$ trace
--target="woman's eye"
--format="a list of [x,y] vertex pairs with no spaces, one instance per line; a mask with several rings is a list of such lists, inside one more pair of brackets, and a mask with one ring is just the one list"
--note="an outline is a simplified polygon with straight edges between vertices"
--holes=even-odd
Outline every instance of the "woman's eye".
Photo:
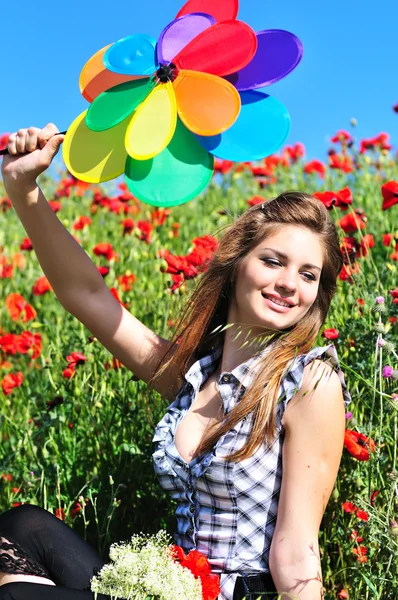
[[280,266],[280,263],[274,259],[263,258],[262,260],[263,262],[272,266]]
[[316,277],[311,273],[303,273],[307,280],[314,281],[316,281]]

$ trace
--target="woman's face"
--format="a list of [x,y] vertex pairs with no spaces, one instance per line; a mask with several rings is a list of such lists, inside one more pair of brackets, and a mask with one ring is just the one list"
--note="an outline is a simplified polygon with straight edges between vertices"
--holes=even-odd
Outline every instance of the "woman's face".
[[323,264],[323,250],[317,235],[305,228],[292,225],[287,225],[282,227],[278,233],[266,238],[245,257],[238,270],[234,296],[230,307],[229,322],[237,323],[251,327],[253,332],[268,330],[282,330],[294,325],[304,317],[316,299],[318,291],[321,271]]

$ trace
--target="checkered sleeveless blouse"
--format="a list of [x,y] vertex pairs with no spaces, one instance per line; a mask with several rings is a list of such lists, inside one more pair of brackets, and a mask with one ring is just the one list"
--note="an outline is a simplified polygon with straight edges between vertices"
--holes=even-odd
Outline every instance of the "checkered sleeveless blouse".
[[[232,600],[236,577],[240,575],[256,574],[269,571],[268,557],[276,521],[279,495],[282,478],[282,448],[284,433],[281,423],[283,414],[289,401],[302,384],[305,366],[315,359],[326,361],[333,366],[341,381],[345,406],[351,401],[338,360],[334,344],[323,347],[316,347],[306,354],[297,356],[286,370],[280,385],[280,400],[277,406],[277,434],[270,448],[263,444],[252,456],[237,463],[225,461],[224,456],[242,447],[250,433],[252,422],[251,415],[244,419],[225,435],[220,438],[213,449],[186,463],[179,454],[174,443],[174,438],[177,427],[186,414],[204,382],[216,368],[222,352],[221,347],[194,363],[185,375],[185,381],[177,396],[156,428],[154,437],[155,449],[153,456],[155,470],[161,485],[177,502],[177,530],[174,536],[177,544],[183,547],[186,552],[194,548],[207,556],[214,572],[221,574],[221,593],[218,600]],[[238,402],[254,378],[258,359],[264,357],[269,348],[229,372],[222,372],[218,380],[219,389],[224,405],[225,414],[229,413]],[[238,394],[237,389],[241,382],[242,386]]]

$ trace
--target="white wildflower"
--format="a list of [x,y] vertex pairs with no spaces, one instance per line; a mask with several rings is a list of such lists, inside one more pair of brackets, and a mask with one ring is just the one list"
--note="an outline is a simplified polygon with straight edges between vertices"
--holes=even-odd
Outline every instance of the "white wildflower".
[[110,549],[110,557],[111,563],[104,566],[99,573],[91,581],[91,591],[104,594],[114,598],[132,600],[145,600],[148,596],[152,596],[159,600],[202,600],[202,590],[200,580],[195,578],[192,573],[171,558],[169,549],[170,539],[166,532],[161,531],[154,536],[133,535],[130,543],[113,544]]

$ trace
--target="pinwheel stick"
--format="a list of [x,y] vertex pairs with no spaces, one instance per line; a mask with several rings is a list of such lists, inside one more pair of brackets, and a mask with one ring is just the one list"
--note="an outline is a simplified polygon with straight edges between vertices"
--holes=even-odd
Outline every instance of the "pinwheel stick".
[[[6,148],[2,150],[0,150],[0,156],[3,155],[5,155],[9,153],[7,148]],[[62,131],[64,132],[59,132],[56,134],[53,135],[63,135],[67,133],[67,131]],[[53,137],[52,135],[51,137]]]

